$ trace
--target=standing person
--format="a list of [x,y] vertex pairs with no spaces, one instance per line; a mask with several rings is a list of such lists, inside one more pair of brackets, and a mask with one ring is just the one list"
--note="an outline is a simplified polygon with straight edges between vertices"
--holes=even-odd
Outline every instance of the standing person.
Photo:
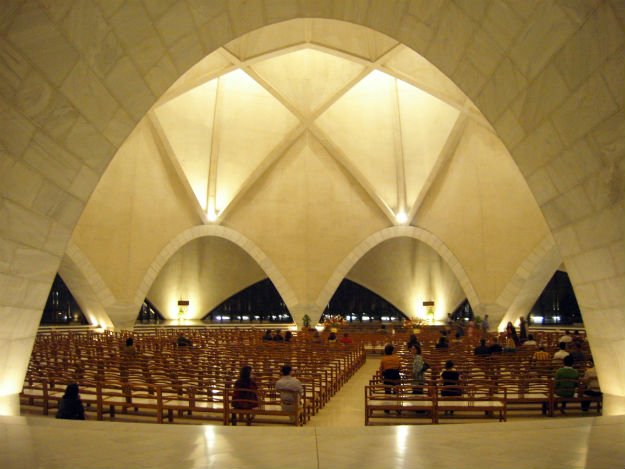
[[488,334],[489,328],[489,317],[486,313],[481,323],[482,335],[485,336]]
[[[248,365],[244,365],[241,369],[239,378],[235,381],[232,402],[232,407],[236,409],[253,409],[259,406],[257,390],[258,388],[255,381],[252,377],[252,367]],[[246,423],[249,427],[253,419],[253,414],[241,412],[238,416],[241,420],[246,415]],[[237,425],[237,415],[233,412],[232,419],[232,424]]]
[[526,341],[528,336],[527,329],[527,324],[525,319],[522,315],[520,318],[520,322],[519,329],[520,327],[519,335],[519,339],[521,344],[522,344]]
[[[300,399],[303,394],[303,387],[301,382],[296,378],[291,375],[292,371],[292,367],[286,363],[281,369],[282,377],[275,383],[275,388],[280,394],[281,406],[283,411],[295,411],[299,406]],[[291,422],[295,422],[295,416],[291,416]]]
[[84,411],[84,407],[79,396],[79,389],[78,384],[72,383],[67,386],[63,396],[59,403],[58,410],[56,414],[56,419],[64,419],[85,420]]
[[413,380],[412,384],[416,387],[413,388],[413,394],[423,394],[423,386],[425,382],[424,373],[430,367],[424,360],[421,354],[422,352],[420,346],[416,345],[413,348],[415,353],[412,364],[412,368]]
[[[578,371],[573,368],[573,357],[567,355],[563,360],[563,366],[557,370],[554,383],[555,386],[554,391],[557,396],[564,397],[573,397],[576,386],[576,381],[579,377]],[[566,401],[562,401],[560,412],[565,415],[566,412]]]
[[393,392],[390,386],[399,384],[400,378],[401,362],[398,356],[394,352],[394,346],[391,344],[387,344],[384,349],[384,354],[380,363],[380,372],[383,378],[383,383],[387,386],[384,393],[389,394]]
[[471,343],[474,333],[475,327],[475,321],[472,319],[470,319],[468,323],[467,330],[467,337]]
[[519,345],[520,341],[516,331],[516,329],[510,320],[507,324],[506,329],[506,338],[510,338],[514,341],[515,347]]

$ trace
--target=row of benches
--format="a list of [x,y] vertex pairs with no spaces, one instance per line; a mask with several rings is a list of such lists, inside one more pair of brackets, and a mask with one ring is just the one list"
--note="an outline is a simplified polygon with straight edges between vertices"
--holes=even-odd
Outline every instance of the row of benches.
[[[214,421],[227,425],[232,422],[234,414],[254,415],[256,423],[281,423],[302,426],[310,417],[309,394],[304,384],[304,393],[299,400],[292,396],[292,400],[298,405],[286,408],[281,405],[281,394],[272,387],[262,387],[257,392],[258,405],[253,409],[239,410],[232,406],[234,389],[231,384],[210,386],[203,388],[185,385],[171,386],[141,383],[115,382],[99,382],[81,381],[79,385],[81,399],[88,414],[93,414],[97,420],[116,419],[120,414],[135,419],[160,423],[172,423],[176,418],[188,420]],[[42,381],[36,385],[26,386],[20,395],[24,404],[42,407],[45,415],[57,408],[64,391],[64,386],[59,383],[52,384],[47,381]]]
[[364,348],[355,346],[332,350],[312,345],[303,348],[256,342],[240,332],[229,334],[220,333],[217,339],[207,332],[203,334],[196,333],[193,347],[175,347],[171,339],[174,335],[160,333],[153,337],[141,335],[137,341],[138,345],[131,355],[121,346],[124,336],[87,334],[48,335],[37,338],[26,377],[22,394],[24,404],[41,406],[44,414],[56,406],[67,384],[75,382],[81,385],[81,395],[96,413],[96,418],[115,417],[117,407],[124,413],[136,408],[134,415],[151,408],[157,421],[172,420],[175,412],[184,415],[229,422],[227,389],[236,378],[242,364],[252,365],[259,388],[259,406],[253,413],[278,416],[290,423],[293,416],[282,411],[273,388],[283,364],[288,362],[303,383],[305,392],[295,421],[303,424],[319,411],[359,367],[365,362]]
[[594,405],[597,413],[602,414],[602,396],[584,396],[585,387],[581,380],[574,380],[575,391],[572,397],[558,396],[554,390],[554,381],[550,379],[529,380],[523,379],[501,380],[495,385],[487,381],[455,386],[443,386],[438,380],[421,385],[408,384],[386,385],[380,383],[379,379],[373,379],[370,385],[365,387],[365,425],[399,423],[439,423],[439,414],[454,412],[481,417],[498,415],[500,421],[506,421],[508,412],[512,410],[533,411],[552,417],[559,404],[566,402],[581,403],[585,401]]

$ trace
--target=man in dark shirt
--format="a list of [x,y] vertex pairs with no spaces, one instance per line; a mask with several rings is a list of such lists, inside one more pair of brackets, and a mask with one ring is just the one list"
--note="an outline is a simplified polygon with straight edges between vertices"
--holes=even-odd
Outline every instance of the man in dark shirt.
[[489,348],[486,344],[486,340],[485,339],[481,339],[480,341],[480,345],[475,348],[474,351],[474,355],[479,356],[486,356],[491,354],[491,352]]
[[503,349],[496,339],[491,339],[491,345],[489,346],[489,350],[491,354],[496,353],[502,353],[503,351]]

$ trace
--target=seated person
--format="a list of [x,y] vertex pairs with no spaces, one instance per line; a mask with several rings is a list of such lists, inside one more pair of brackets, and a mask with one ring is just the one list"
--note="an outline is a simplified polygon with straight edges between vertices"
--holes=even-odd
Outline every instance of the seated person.
[[492,338],[491,337],[490,342],[489,350],[491,354],[496,353],[501,353],[503,352],[503,348],[499,343],[497,339],[498,338]]
[[[445,369],[441,372],[441,377],[443,388],[441,391],[441,396],[457,396],[461,395],[461,390],[456,387],[459,385],[460,373],[455,369],[453,360],[448,360],[445,364]],[[445,389],[445,387],[451,387],[451,389]]]
[[349,338],[349,333],[345,332],[344,331],[343,336],[340,340],[340,343],[344,345],[351,345],[353,342],[351,338],[350,336]]
[[503,349],[503,352],[508,353],[512,353],[516,352],[516,341],[515,341],[513,336],[510,336],[506,337]]
[[79,396],[79,389],[78,384],[72,383],[67,386],[63,396],[59,403],[58,410],[56,414],[56,419],[66,419],[85,420],[84,411],[84,407]]
[[322,342],[322,340],[321,335],[319,331],[315,329],[315,330],[312,337],[312,342],[318,344]]
[[[292,367],[289,365],[284,365],[281,369],[281,378],[275,383],[275,389],[280,393],[281,405],[283,411],[294,411],[299,405],[299,400],[303,393],[303,387],[301,382],[296,378],[292,376]],[[295,418],[291,417],[291,421],[293,422]]]
[[[576,381],[579,377],[578,371],[573,368],[573,357],[566,355],[563,360],[563,366],[556,371],[554,383],[554,391],[557,396],[564,397],[573,397],[577,383]],[[566,402],[562,400],[560,412],[564,414],[566,407]]]
[[279,329],[277,330],[276,330],[274,335],[273,340],[277,342],[282,342],[284,341],[284,337]]
[[421,345],[415,333],[411,334],[410,334],[409,338],[406,344],[406,348],[409,350],[413,351],[415,347],[420,347]]
[[564,358],[569,355],[569,353],[566,349],[567,343],[565,342],[559,342],[559,350],[555,352],[553,356],[553,360],[554,364],[556,364],[560,365],[563,361]]
[[573,358],[575,364],[582,364],[586,361],[585,359],[585,355],[582,349],[582,344],[577,342],[573,342],[573,350],[571,350],[570,354]]
[[262,340],[265,341],[271,341],[273,340],[273,336],[271,330],[269,329],[267,329],[262,337]]
[[580,330],[575,330],[573,334],[572,339],[573,343],[578,343],[582,344],[584,343],[584,339],[581,335],[579,331]]
[[176,342],[177,346],[180,347],[192,346],[192,341],[184,336],[183,334],[180,334]]
[[[232,407],[236,409],[253,409],[259,406],[257,390],[258,388],[255,381],[252,377],[252,368],[248,365],[241,367],[239,379],[236,380],[234,384],[234,390],[232,400]],[[249,427],[253,419],[253,414],[247,413],[238,413],[239,419],[246,415],[246,423]],[[232,424],[237,425],[237,414],[232,414]]]
[[448,344],[447,340],[445,336],[441,336],[435,346],[436,349],[448,348]]
[[337,337],[335,332],[330,332],[327,339],[329,345],[334,345],[337,341]]
[[536,340],[534,339],[534,335],[529,333],[528,338],[523,344],[525,346],[536,346],[537,344]]
[[559,338],[558,341],[559,343],[563,343],[567,344],[571,342],[572,342],[573,339],[570,334],[569,330],[565,330],[564,335]]
[[486,344],[486,339],[481,339],[480,341],[480,345],[476,346],[474,350],[474,355],[479,356],[487,356],[491,354],[489,347]]
[[293,336],[292,332],[290,331],[286,331],[284,337],[284,341],[286,342],[290,342],[292,340]]
[[533,362],[545,362],[543,363],[549,362],[551,358],[549,353],[545,351],[545,347],[541,345],[537,351],[533,354],[532,359]]
[[[595,397],[602,395],[598,382],[596,368],[595,370],[593,360],[589,360],[588,367],[583,377],[584,385],[585,386],[584,395]],[[591,401],[587,401],[582,401],[581,406],[582,411],[589,411]]]
[[[445,364],[445,368],[441,375],[442,385],[441,396],[459,396],[462,394],[462,390],[459,387],[460,373],[455,369],[454,364],[452,360],[448,360]],[[453,415],[453,410],[451,411],[445,411],[445,415]]]
[[134,345],[134,340],[132,337],[128,337],[125,342],[125,344],[121,351],[123,357],[129,358],[134,357],[137,353],[137,351]]
[[[394,352],[394,346],[391,344],[387,344],[384,349],[384,354],[380,363],[380,372],[383,378],[383,383],[388,386],[391,386],[399,384],[400,378],[401,362],[399,357]],[[391,388],[386,387],[385,393],[389,394],[392,392]]]

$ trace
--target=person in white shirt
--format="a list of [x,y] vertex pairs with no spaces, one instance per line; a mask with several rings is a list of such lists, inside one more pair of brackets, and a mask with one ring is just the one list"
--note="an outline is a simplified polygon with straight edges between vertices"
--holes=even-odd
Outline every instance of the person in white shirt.
[[303,387],[301,382],[295,377],[291,376],[292,368],[290,365],[284,365],[281,370],[282,377],[276,382],[275,388],[280,394],[282,410],[287,411],[294,411],[299,406],[299,400],[303,393]]
[[535,339],[534,338],[533,334],[529,334],[528,336],[528,340],[526,340],[523,344],[523,346],[537,346],[537,343]]
[[560,341],[559,346],[559,350],[553,354],[553,362],[558,364],[559,365],[562,363],[564,358],[569,355],[569,353],[566,349],[566,343]]
[[565,330],[564,335],[559,338],[558,341],[559,343],[563,343],[567,344],[571,342],[572,342],[573,339],[570,334],[569,330]]

